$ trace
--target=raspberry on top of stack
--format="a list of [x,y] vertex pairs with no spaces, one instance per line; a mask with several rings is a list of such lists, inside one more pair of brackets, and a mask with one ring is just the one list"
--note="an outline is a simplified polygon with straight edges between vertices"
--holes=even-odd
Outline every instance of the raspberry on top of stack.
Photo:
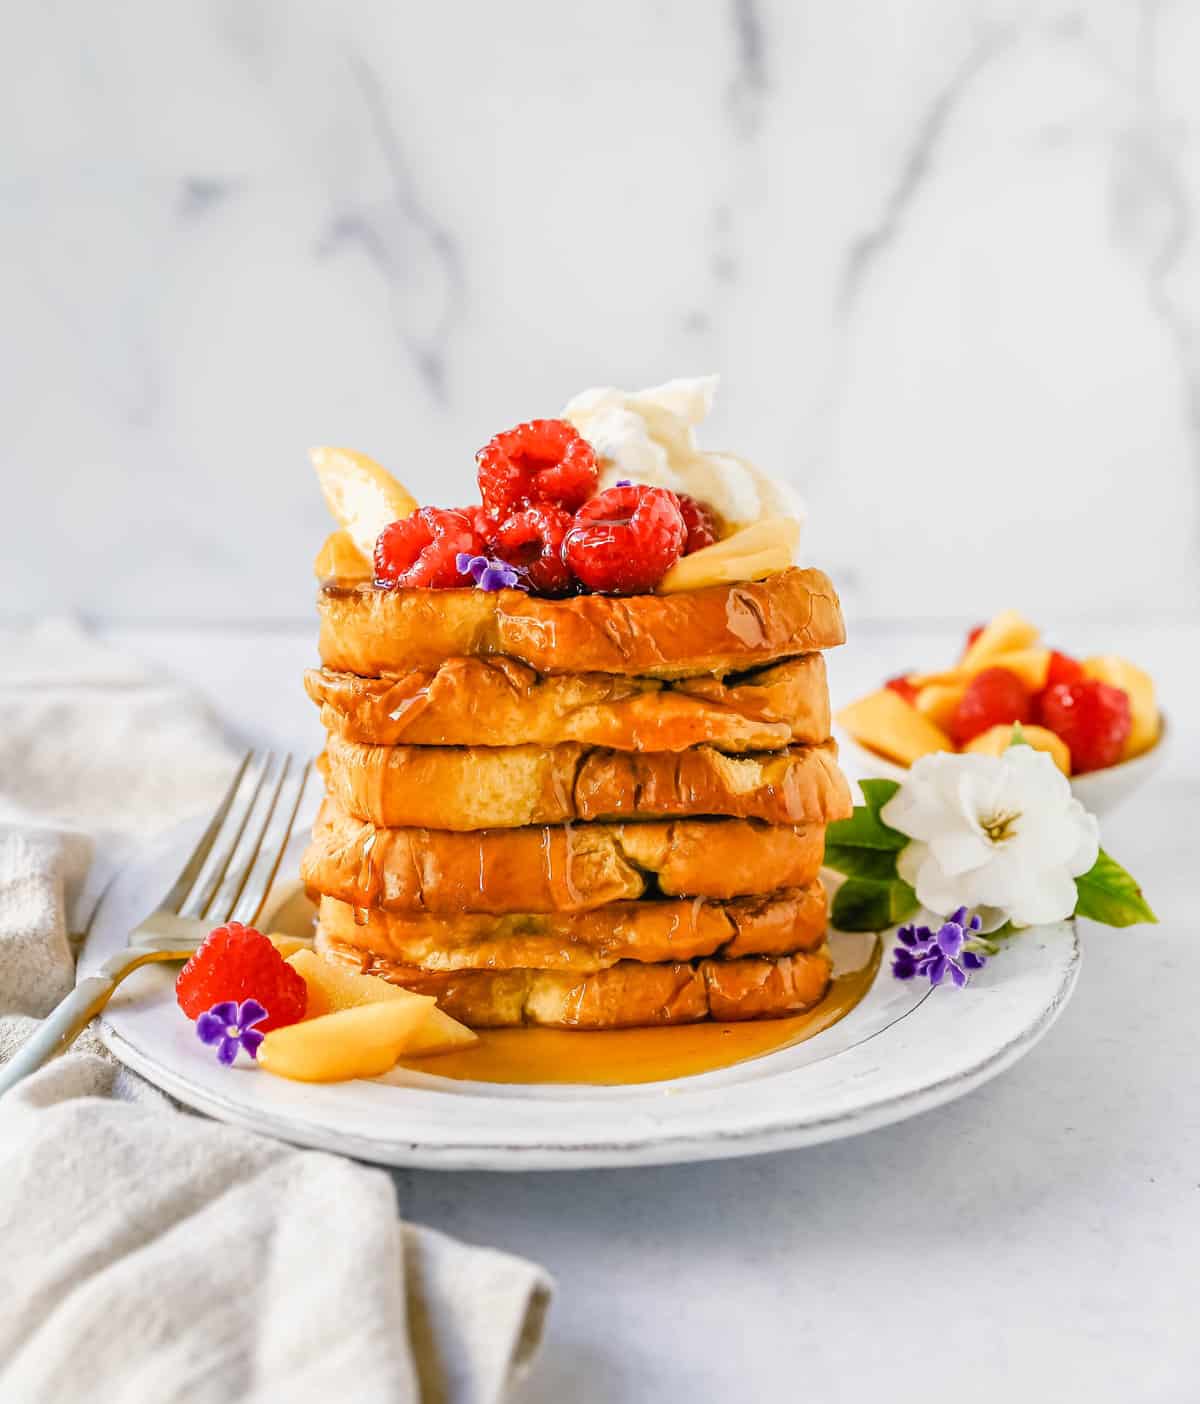
[[321,665],[304,679],[330,737],[321,764],[328,788],[301,871],[318,907],[317,949],[325,958],[435,997],[446,1012],[476,1027],[537,1024],[584,1029],[785,1016],[817,1004],[829,985],[825,896],[819,879],[826,825],[851,813],[849,791],[836,763],[822,650],[845,639],[838,598],[822,572],[792,565],[800,525],[783,489],[739,458],[699,451],[692,431],[709,406],[715,380],[677,382],[638,394],[589,390],[556,419],[536,419],[496,435],[477,455],[480,503],[458,508],[421,507],[380,465],[350,450],[317,449],[313,457],[329,507],[341,525],[318,554]]

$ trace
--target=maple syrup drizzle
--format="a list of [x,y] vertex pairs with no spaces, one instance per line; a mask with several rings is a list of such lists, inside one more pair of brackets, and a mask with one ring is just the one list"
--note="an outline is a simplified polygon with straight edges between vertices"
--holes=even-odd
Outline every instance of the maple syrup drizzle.
[[464,1051],[399,1062],[402,1068],[451,1079],[508,1084],[557,1084],[620,1085],[656,1082],[711,1072],[795,1045],[831,1028],[858,1004],[870,988],[880,965],[882,944],[877,937],[851,937],[832,932],[829,942],[838,970],[825,997],[812,1010],[788,1018],[593,1032],[538,1028],[479,1029],[479,1042]]

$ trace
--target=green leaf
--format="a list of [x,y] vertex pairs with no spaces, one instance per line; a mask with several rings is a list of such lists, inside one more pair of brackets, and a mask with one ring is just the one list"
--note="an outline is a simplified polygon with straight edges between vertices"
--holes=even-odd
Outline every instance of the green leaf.
[[[852,847],[896,852],[905,847],[909,841],[908,837],[886,825],[869,806],[855,806],[852,818],[831,823],[826,830],[826,843],[836,847]],[[869,784],[894,782],[865,782]]]
[[1011,737],[1008,744],[1009,749],[1016,746],[1030,746],[1020,722],[1014,722]]
[[859,878],[885,882],[897,879],[895,851],[827,844],[825,849],[824,865],[851,878]]
[[1144,898],[1140,887],[1130,874],[1101,849],[1096,862],[1087,873],[1076,879],[1078,898],[1075,914],[1115,927],[1124,927],[1142,923],[1157,923],[1158,919]]
[[870,811],[877,816],[882,807],[901,789],[898,781],[887,779],[867,779],[860,782],[860,787]]
[[879,931],[903,921],[917,910],[918,904],[913,889],[899,879],[884,882],[851,877],[838,890],[834,898],[831,914],[832,926],[841,931]]

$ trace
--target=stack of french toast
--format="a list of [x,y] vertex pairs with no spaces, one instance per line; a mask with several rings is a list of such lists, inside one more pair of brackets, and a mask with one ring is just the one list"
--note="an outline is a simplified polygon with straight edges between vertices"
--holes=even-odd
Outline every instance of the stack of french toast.
[[852,812],[848,788],[836,763],[823,652],[845,637],[836,593],[821,571],[792,567],[758,580],[733,580],[674,593],[540,595],[519,589],[381,588],[379,580],[326,577],[319,593],[321,665],[304,678],[329,737],[321,763],[327,789],[301,873],[318,909],[317,948],[321,955],[436,998],[448,1013],[473,1027],[533,1025],[596,1029],[777,1017],[803,1012],[822,999],[831,977],[821,872],[826,824]]

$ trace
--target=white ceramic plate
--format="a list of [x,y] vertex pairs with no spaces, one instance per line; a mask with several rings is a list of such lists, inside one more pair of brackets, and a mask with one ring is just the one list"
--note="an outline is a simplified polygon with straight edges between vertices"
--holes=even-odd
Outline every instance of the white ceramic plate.
[[[102,1036],[116,1057],[181,1101],[212,1116],[293,1142],[390,1165],[512,1171],[687,1162],[771,1151],[841,1138],[888,1124],[961,1096],[1014,1063],[1044,1034],[1065,1004],[1077,977],[1080,955],[1072,923],[1031,930],[979,973],[965,991],[901,983],[890,975],[886,956],[871,990],[846,1018],[810,1040],[719,1071],[671,1081],[621,1087],[495,1085],[398,1070],[384,1078],[331,1085],[298,1085],[267,1075],[245,1059],[226,1070],[200,1042],[172,999],[175,966],[145,968],[126,981],[100,1023]],[[188,826],[169,835],[159,850],[121,872],[99,905],[79,968],[84,975],[127,943],[127,934],[156,904],[189,853],[200,826]],[[294,873],[303,836],[298,833],[282,870]]]

